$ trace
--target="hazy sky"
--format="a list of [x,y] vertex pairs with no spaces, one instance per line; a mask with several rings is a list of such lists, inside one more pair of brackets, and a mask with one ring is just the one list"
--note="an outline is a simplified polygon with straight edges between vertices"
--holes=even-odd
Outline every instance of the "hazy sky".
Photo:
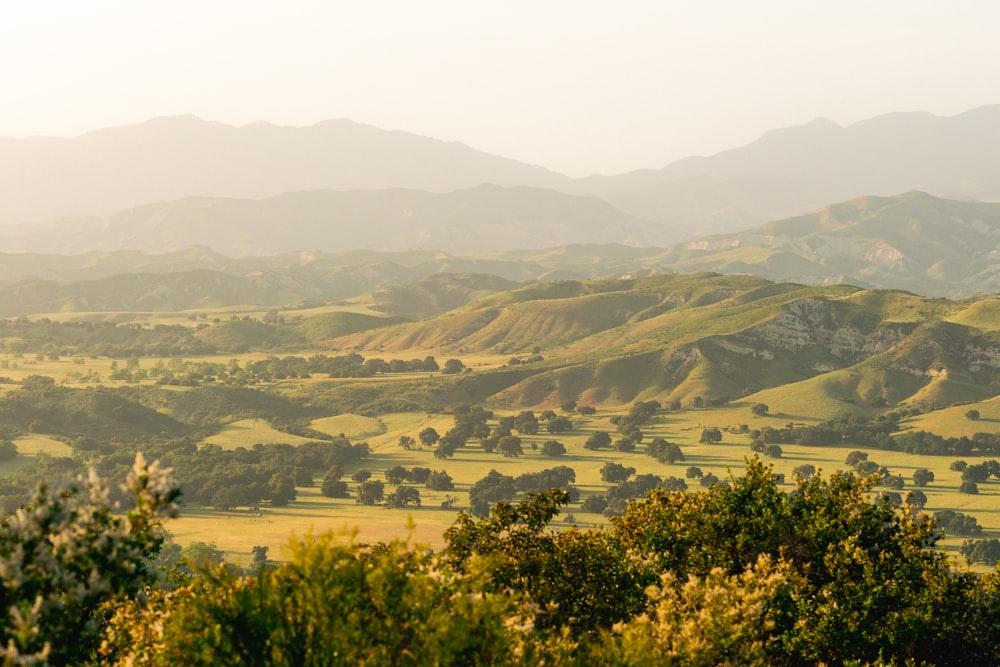
[[575,175],[660,166],[685,155],[708,154],[752,141],[765,131],[825,116],[843,125],[890,111],[926,110],[944,116],[1000,101],[1000,4],[991,0],[714,0],[662,0],[346,1],[173,0],[161,2],[96,0],[5,2],[0,11],[0,136],[74,136],[95,128],[139,122],[157,116],[188,113],[236,125],[260,120],[299,126],[339,117],[465,143],[481,149]]

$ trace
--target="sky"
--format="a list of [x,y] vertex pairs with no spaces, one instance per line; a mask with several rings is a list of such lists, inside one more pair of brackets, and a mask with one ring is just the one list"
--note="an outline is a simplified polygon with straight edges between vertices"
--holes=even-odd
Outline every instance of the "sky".
[[503,2],[414,0],[238,1],[41,0],[0,5],[0,136],[75,136],[103,127],[130,124],[165,115],[190,114],[236,126],[262,120],[297,127],[336,117],[448,140],[576,176],[660,167],[687,155],[706,155],[748,143],[767,131],[824,117],[845,125],[888,112],[920,110],[946,116],[1000,101],[1000,4],[989,0],[756,0],[507,0]]

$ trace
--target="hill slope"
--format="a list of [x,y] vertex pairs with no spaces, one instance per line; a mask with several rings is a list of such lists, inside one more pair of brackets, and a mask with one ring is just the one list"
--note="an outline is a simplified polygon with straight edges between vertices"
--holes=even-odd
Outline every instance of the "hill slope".
[[651,263],[684,271],[746,272],[772,279],[800,281],[813,284],[846,283],[911,290],[925,295],[952,295],[1000,291],[1000,204],[964,202],[942,199],[916,191],[893,197],[866,197],[828,206],[805,215],[769,223],[741,233],[714,236],[676,245]]
[[998,305],[995,297],[962,301],[930,300],[902,292],[862,290],[846,286],[819,287],[774,283],[754,277],[699,274],[620,280],[550,282],[495,294],[426,321],[379,329],[334,340],[336,346],[392,352],[413,348],[441,350],[449,354],[523,354],[540,347],[545,360],[531,364],[526,376],[504,390],[494,399],[507,406],[557,405],[568,398],[583,402],[622,403],[639,398],[711,402],[737,399],[765,389],[812,380],[806,387],[817,400],[837,399],[851,405],[874,408],[906,402],[945,404],[961,400],[980,400],[997,394],[1000,386],[1000,321],[985,326],[980,313]]

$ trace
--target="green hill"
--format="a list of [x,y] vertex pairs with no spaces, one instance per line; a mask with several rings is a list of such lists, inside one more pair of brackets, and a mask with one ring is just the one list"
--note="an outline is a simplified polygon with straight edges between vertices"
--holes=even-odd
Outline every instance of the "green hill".
[[614,280],[551,282],[498,293],[425,321],[398,325],[336,339],[334,345],[401,353],[410,348],[431,349],[454,355],[508,355],[540,350],[543,360],[532,364],[530,376],[504,388],[494,399],[500,406],[556,405],[569,398],[585,402],[624,403],[641,397],[686,403],[727,401],[788,386],[796,387],[796,402],[812,401],[867,410],[903,403],[946,405],[956,401],[983,400],[996,394],[1000,378],[1000,335],[989,321],[995,297],[956,301],[922,298],[908,293],[839,286],[821,287],[772,283],[758,277],[697,274]]

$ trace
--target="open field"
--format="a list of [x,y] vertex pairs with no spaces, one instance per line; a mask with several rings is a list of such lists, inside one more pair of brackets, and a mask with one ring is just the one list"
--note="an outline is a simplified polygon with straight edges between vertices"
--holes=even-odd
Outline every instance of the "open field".
[[[437,492],[420,487],[422,508],[402,510],[360,506],[351,499],[327,499],[318,494],[324,470],[313,470],[314,485],[298,488],[298,499],[287,507],[261,506],[261,514],[189,507],[171,529],[180,541],[209,540],[238,559],[248,559],[253,544],[266,544],[277,552],[292,531],[358,529],[358,540],[370,542],[407,536],[407,516],[414,518],[413,539],[437,547],[456,514],[440,504],[454,497],[456,510],[469,507],[469,489],[492,469],[511,477],[558,466],[572,467],[582,499],[608,490],[599,472],[608,461],[634,467],[637,473],[682,478],[694,489],[699,480],[685,477],[690,466],[723,479],[744,469],[752,430],[814,424],[846,414],[874,417],[896,405],[944,406],[905,420],[901,427],[953,436],[1000,431],[1000,397],[976,401],[995,392],[995,373],[984,365],[921,352],[948,349],[958,339],[968,349],[995,350],[996,306],[994,300],[952,306],[907,294],[774,284],[753,277],[653,276],[632,281],[558,281],[504,292],[422,321],[383,327],[369,297],[270,310],[257,305],[196,309],[177,312],[57,313],[50,322],[111,322],[131,325],[103,349],[99,327],[51,325],[35,315],[27,328],[14,322],[0,342],[0,394],[12,394],[29,375],[50,376],[61,389],[59,405],[41,394],[7,419],[22,456],[0,466],[0,474],[16,473],[42,455],[71,456],[88,435],[73,427],[86,416],[101,422],[86,451],[96,451],[110,439],[131,448],[125,429],[139,441],[185,444],[190,434],[226,450],[263,444],[303,445],[310,430],[370,444],[370,458],[347,465],[345,480],[364,469],[380,480],[395,465],[445,471],[454,479],[455,491]],[[443,435],[454,423],[447,410],[461,403],[478,403],[504,414],[558,408],[568,397],[599,409],[595,416],[570,415],[575,429],[559,435],[522,436],[524,455],[512,459],[486,452],[476,439],[444,461],[435,457],[433,446],[404,451],[397,442],[430,426]],[[928,511],[950,508],[976,516],[990,537],[1000,537],[1000,482],[982,483],[978,496],[959,494],[960,475],[948,468],[952,459],[870,450],[870,459],[910,482],[914,469],[929,468],[937,479],[925,490]],[[305,372],[278,361],[250,374],[247,363],[278,357],[344,356],[354,351],[371,360],[460,359],[469,371],[453,376],[427,371],[388,372],[365,367],[364,373],[314,365]],[[660,412],[643,430],[645,437],[634,453],[584,449],[584,441],[597,430],[618,438],[612,416],[625,414],[634,400],[655,398],[685,409]],[[794,468],[807,463],[827,473],[843,468],[851,444],[835,447],[782,446],[782,457],[768,460],[790,488]],[[656,436],[680,445],[687,460],[673,465],[661,464],[644,452]],[[789,327],[774,325],[779,314],[786,319],[804,303],[822,316]],[[566,509],[580,525],[604,524],[605,517],[581,512],[577,502]],[[545,458],[539,452],[549,438],[566,444],[566,456]],[[703,428],[722,428],[723,443],[710,445],[698,442]],[[847,353],[815,341],[853,339],[864,334]],[[113,370],[140,369],[129,382],[110,380]],[[186,327],[175,341],[156,329],[158,325]],[[250,350],[234,353],[184,355],[184,351],[213,349]],[[797,335],[817,322],[828,328],[798,340]],[[757,402],[770,406],[766,416],[751,413]],[[77,330],[94,335],[74,348]],[[894,351],[879,357],[863,351],[885,347]],[[156,386],[158,379],[197,386]],[[80,391],[98,385],[122,391]],[[978,421],[965,417],[970,408],[980,412]],[[197,361],[226,367],[197,369]],[[934,320],[954,320],[942,329]],[[842,353],[862,361],[845,363]]]
[[255,444],[277,444],[281,443],[295,445],[310,441],[310,439],[276,430],[267,422],[261,419],[247,419],[233,422],[222,427],[221,431],[205,439],[205,443],[217,445],[225,449],[235,449],[239,447],[251,448]]
[[[697,442],[704,427],[738,428],[745,423],[752,429],[765,425],[782,426],[788,421],[782,414],[756,418],[743,406],[661,414],[644,428],[645,440],[633,454],[606,449],[591,452],[582,445],[593,431],[604,430],[614,435],[614,427],[607,419],[616,413],[602,412],[592,417],[572,416],[576,427],[570,434],[521,436],[526,454],[512,459],[484,451],[475,440],[445,461],[434,457],[432,447],[406,451],[397,445],[399,435],[415,435],[429,425],[443,433],[451,424],[450,416],[419,413],[396,413],[372,419],[349,414],[318,421],[313,424],[368,429],[383,428],[381,434],[367,438],[374,455],[347,468],[347,476],[362,469],[373,473],[373,479],[382,479],[386,468],[419,466],[448,471],[455,483],[455,491],[430,491],[418,485],[422,501],[421,508],[395,509],[357,505],[353,499],[328,499],[319,495],[317,486],[298,489],[299,498],[288,507],[272,508],[263,505],[260,517],[247,511],[222,512],[191,508],[169,526],[178,542],[211,541],[236,560],[249,561],[252,545],[265,544],[274,551],[286,543],[289,534],[331,530],[346,533],[357,530],[356,540],[366,542],[408,538],[440,549],[444,531],[452,524],[457,511],[440,509],[440,503],[449,496],[458,497],[457,508],[467,508],[469,487],[492,469],[511,477],[564,464],[574,470],[582,499],[604,491],[609,485],[601,480],[600,469],[609,460],[636,468],[637,473],[683,478],[690,465],[724,479],[730,474],[739,475],[751,453],[748,434],[725,432],[722,444],[704,444]],[[914,489],[912,474],[919,467],[934,471],[936,481],[921,489],[927,496],[926,512],[952,508],[978,518],[988,537],[1000,537],[1000,482],[981,483],[978,496],[958,493],[962,475],[948,467],[954,458],[865,449],[872,460],[907,480],[902,494]],[[857,446],[815,447],[782,444],[783,456],[764,460],[785,477],[790,490],[796,466],[812,464],[824,475],[847,468],[843,461]],[[686,460],[672,465],[660,463],[644,453],[646,444],[655,436],[680,444]],[[606,524],[604,516],[583,513],[576,502],[565,509],[563,515],[571,514],[579,527]],[[531,447],[554,438],[566,444],[567,455],[548,459]],[[233,430],[230,434],[255,440],[254,430]],[[956,550],[963,538],[949,538],[943,544]],[[686,479],[690,489],[698,488],[698,479]],[[965,457],[971,465],[986,458]],[[387,495],[396,488],[386,483]]]
[[[985,432],[994,433],[1000,431],[1000,396],[992,399],[966,405],[952,406],[920,415],[905,421],[904,426],[917,430],[925,430],[931,432],[953,437],[970,436],[977,432]],[[980,416],[979,420],[971,420],[964,415],[971,409],[979,410]]]

